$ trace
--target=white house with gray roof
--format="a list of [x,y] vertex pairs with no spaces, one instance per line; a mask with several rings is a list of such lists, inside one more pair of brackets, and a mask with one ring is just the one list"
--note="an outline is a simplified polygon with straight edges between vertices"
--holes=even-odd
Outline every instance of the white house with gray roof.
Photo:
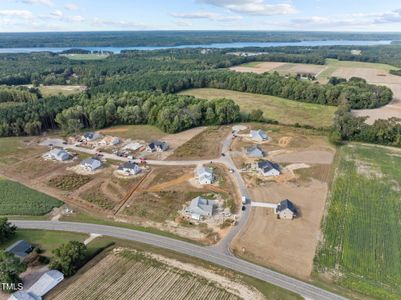
[[190,205],[187,207],[185,211],[191,215],[191,218],[198,220],[205,217],[211,217],[213,214],[214,207],[215,205],[215,201],[206,199],[199,196],[193,199],[192,198]]
[[72,157],[68,152],[63,149],[61,149],[55,148],[57,149],[53,149],[44,155],[44,157],[54,160],[61,161],[66,161],[71,159]]
[[201,166],[196,169],[196,177],[199,183],[203,185],[210,184],[212,184],[214,180],[214,178],[213,169],[208,167],[202,166]]
[[94,132],[88,132],[84,133],[84,134],[82,138],[87,141],[94,141],[102,138],[103,136],[101,134]]
[[260,142],[267,141],[269,138],[265,132],[263,130],[259,129],[260,130],[251,130],[250,133],[250,138],[255,141],[258,142]]
[[263,175],[264,176],[279,176],[280,174],[280,170],[279,166],[267,160],[261,160],[256,163],[255,167],[259,173]]
[[95,158],[89,158],[81,161],[80,165],[86,169],[87,170],[92,172],[101,167],[102,166],[102,162],[99,159]]
[[248,157],[255,158],[263,158],[265,155],[264,151],[258,146],[253,146],[245,149],[246,154]]
[[283,219],[292,220],[295,216],[296,218],[297,210],[294,205],[290,200],[286,199],[285,199],[278,204],[275,210],[275,213],[280,217],[278,218]]
[[149,143],[146,149],[149,152],[155,152],[155,151],[159,152],[163,152],[168,150],[169,149],[169,145],[166,142],[162,141],[151,141],[153,142]]

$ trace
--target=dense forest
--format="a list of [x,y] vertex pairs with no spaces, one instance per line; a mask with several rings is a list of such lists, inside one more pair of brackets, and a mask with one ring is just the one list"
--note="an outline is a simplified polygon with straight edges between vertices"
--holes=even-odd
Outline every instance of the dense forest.
[[211,101],[203,100],[192,97],[167,94],[144,92],[125,93],[102,94],[92,98],[84,94],[67,97],[61,96],[29,101],[17,106],[0,108],[0,136],[25,135],[32,135],[37,134],[44,130],[60,128],[69,133],[85,128],[100,128],[117,124],[149,124],[157,126],[165,132],[174,133],[197,126],[208,125],[219,125],[232,123],[240,119],[240,109],[232,100],[224,99],[218,99]]
[[401,34],[397,33],[358,33],[298,32],[240,31],[130,31],[120,32],[67,32],[23,33],[0,33],[0,47],[5,48],[46,47],[78,47],[111,46],[118,47],[153,46],[167,46],[190,45],[218,43],[247,42],[292,42],[322,40],[367,40],[371,41],[390,40],[401,40]]

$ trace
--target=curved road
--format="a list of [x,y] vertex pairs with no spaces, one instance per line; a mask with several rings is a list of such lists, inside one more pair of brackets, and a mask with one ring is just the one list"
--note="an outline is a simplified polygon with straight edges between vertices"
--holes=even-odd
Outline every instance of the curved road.
[[309,299],[324,300],[344,300],[347,299],[319,288],[312,285],[248,262],[227,254],[210,247],[204,247],[170,238],[144,232],[123,228],[102,225],[68,222],[34,221],[17,220],[11,222],[20,228],[64,231],[84,233],[93,233],[148,244],[157,247],[166,249],[204,260],[236,271],[297,293]]

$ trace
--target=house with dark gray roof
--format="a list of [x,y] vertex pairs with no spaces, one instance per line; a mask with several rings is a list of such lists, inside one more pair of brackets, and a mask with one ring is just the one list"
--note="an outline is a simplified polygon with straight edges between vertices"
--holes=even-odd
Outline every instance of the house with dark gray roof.
[[83,138],[84,140],[89,141],[94,141],[99,139],[102,138],[102,135],[98,133],[94,132],[86,132],[85,134],[84,132]]
[[258,146],[253,146],[245,149],[246,153],[247,156],[253,158],[263,158],[265,155],[264,151]]
[[296,218],[297,210],[294,205],[290,200],[287,199],[282,201],[276,206],[275,212],[279,217],[281,219],[288,219],[292,220],[295,216]]
[[261,160],[256,163],[256,168],[259,172],[261,174],[264,176],[276,176],[280,175],[280,170],[278,165],[271,162],[267,160]]
[[121,173],[124,173],[130,175],[134,175],[139,174],[142,170],[138,165],[138,164],[130,162],[126,162],[122,164],[121,164],[118,169]]
[[26,241],[24,240],[20,240],[18,241],[7,248],[6,251],[12,254],[22,260],[33,251],[33,246]]
[[153,142],[149,143],[146,149],[149,152],[155,152],[155,151],[159,152],[163,152],[168,150],[169,149],[169,145],[166,142],[162,141],[151,141]]

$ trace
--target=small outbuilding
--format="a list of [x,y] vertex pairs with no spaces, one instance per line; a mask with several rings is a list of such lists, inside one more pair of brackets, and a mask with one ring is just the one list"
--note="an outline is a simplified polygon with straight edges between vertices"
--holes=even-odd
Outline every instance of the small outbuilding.
[[6,251],[12,254],[22,260],[33,251],[33,247],[31,244],[24,240],[20,240],[18,241],[7,248]]
[[61,282],[65,279],[63,274],[57,270],[50,270],[41,276],[39,280],[35,283],[28,289],[28,293],[41,298],[44,296],[54,288]]
[[198,181],[201,185],[212,184],[214,180],[214,178],[213,169],[208,167],[201,166],[196,169],[196,176],[198,180]]
[[297,210],[294,205],[290,200],[287,199],[282,201],[276,206],[275,212],[281,220],[282,219],[287,219],[291,220],[296,217],[297,211]]
[[264,176],[278,176],[280,175],[280,171],[279,167],[275,164],[267,160],[261,160],[256,163],[256,169]]
[[163,141],[151,141],[153,142],[149,143],[146,149],[149,152],[164,152],[168,150],[169,149],[169,145],[165,142]]
[[248,157],[255,158],[263,158],[265,155],[264,151],[258,146],[254,146],[246,148],[246,154]]
[[120,139],[117,137],[109,136],[107,136],[103,138],[101,142],[99,142],[99,144],[107,146],[113,146],[117,145],[121,143]]
[[269,138],[265,132],[263,130],[259,129],[260,130],[251,130],[250,133],[250,138],[255,141],[260,142],[267,141]]
[[102,166],[102,162],[99,159],[95,158],[89,158],[81,161],[80,165],[82,166],[89,171],[93,172],[94,171]]
[[138,165],[138,164],[130,162],[126,162],[122,164],[121,164],[118,169],[119,172],[124,173],[130,175],[136,175],[142,172],[142,170]]
[[7,299],[10,300],[37,300],[42,298],[38,298],[31,294],[27,292],[23,291],[18,291],[14,293]]

